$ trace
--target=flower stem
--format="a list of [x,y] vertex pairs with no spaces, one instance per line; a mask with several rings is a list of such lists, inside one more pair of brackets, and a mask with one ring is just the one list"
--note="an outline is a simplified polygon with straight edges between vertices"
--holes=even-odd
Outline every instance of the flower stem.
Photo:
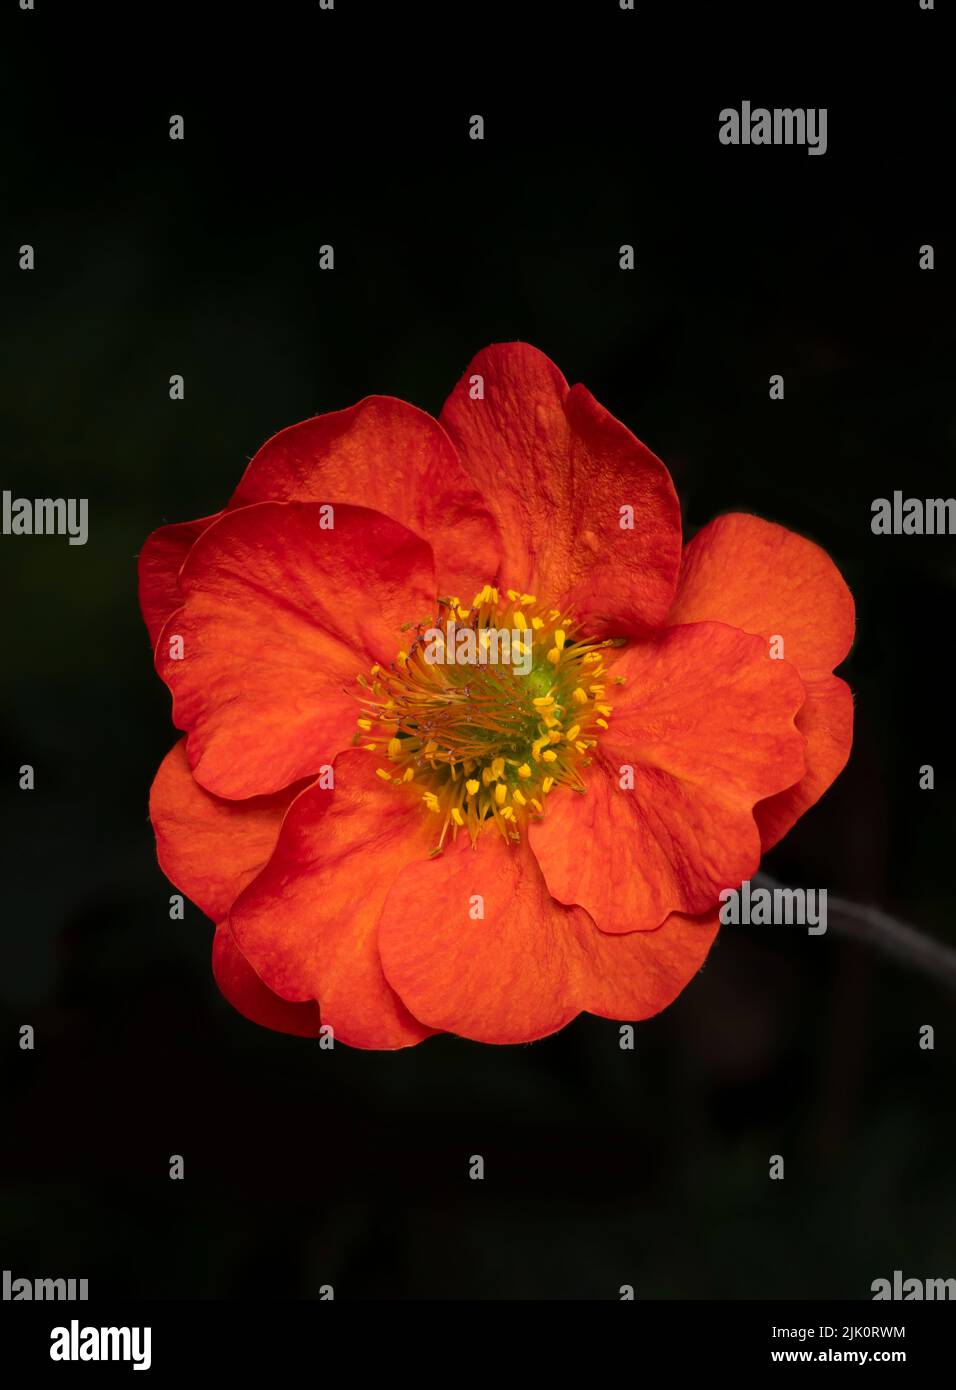
[[[860,904],[827,894],[827,921],[841,935],[875,948],[916,970],[930,975],[949,989],[956,991],[956,949],[923,934],[915,928],[874,906]],[[784,886],[761,870],[754,878],[754,883],[772,890]]]

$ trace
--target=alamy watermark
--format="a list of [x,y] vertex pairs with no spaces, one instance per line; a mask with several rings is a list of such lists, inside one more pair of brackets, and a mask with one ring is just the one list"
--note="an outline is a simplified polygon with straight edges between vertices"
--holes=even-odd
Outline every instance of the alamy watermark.
[[947,1301],[956,1300],[956,1278],[927,1278],[923,1279],[916,1277],[904,1278],[902,1270],[894,1270],[892,1280],[885,1277],[877,1278],[871,1284],[873,1301],[889,1300],[906,1301]]
[[876,498],[871,504],[871,531],[877,535],[939,535],[956,533],[956,498],[904,498],[902,491],[894,491],[892,498]]
[[70,546],[86,544],[88,536],[88,498],[15,498],[8,489],[2,492],[2,534],[15,536],[24,535],[68,535]]
[[717,135],[722,145],[804,145],[809,155],[824,155],[827,149],[827,108],[752,108],[750,101],[743,101],[739,111],[734,108],[724,108],[719,114],[720,127]]
[[430,665],[510,665],[516,675],[528,676],[532,668],[532,634],[526,629],[458,627],[453,619],[447,623],[445,632],[434,626],[423,633],[424,646],[423,659]]
[[88,1301],[88,1280],[84,1278],[36,1278],[14,1277],[11,1271],[4,1269],[2,1275],[2,1301],[49,1301],[53,1300],[76,1301]]
[[123,1361],[132,1362],[134,1371],[147,1370],[151,1367],[151,1327],[110,1327],[80,1326],[75,1318],[68,1326],[54,1327],[51,1332],[50,1359],[56,1361]]
[[749,880],[744,880],[739,889],[722,889],[718,896],[721,904],[719,918],[722,925],[792,925],[805,926],[809,935],[821,935],[827,931],[827,890],[777,887],[773,889],[762,887],[754,888]]

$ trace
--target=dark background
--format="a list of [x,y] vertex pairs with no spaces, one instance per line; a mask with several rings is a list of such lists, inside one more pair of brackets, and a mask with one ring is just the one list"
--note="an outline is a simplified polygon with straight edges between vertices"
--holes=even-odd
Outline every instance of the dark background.
[[[0,1264],[20,1276],[87,1276],[92,1296],[313,1297],[329,1282],[339,1298],[615,1298],[625,1282],[642,1298],[867,1298],[877,1276],[954,1276],[953,1000],[938,983],[829,934],[725,928],[699,978],[622,1053],[616,1023],[586,1017],[534,1046],[490,1048],[443,1036],[402,1054],[331,1051],[249,1025],[218,996],[208,962],[213,927],[193,908],[173,923],[145,809],[152,774],[176,736],[135,602],[135,554],[156,525],[217,511],[260,443],[282,426],[374,393],[395,394],[435,413],[475,350],[518,337],[542,348],[665,459],[682,498],[687,535],[723,510],[748,509],[814,538],[835,558],[857,598],[858,642],[842,671],[857,695],[856,743],[847,773],[765,863],[778,878],[879,904],[954,945],[951,642],[956,559],[952,537],[873,537],[869,504],[879,495],[950,496],[956,432],[950,193],[952,124],[942,16],[903,2],[882,12],[820,5],[724,6],[495,6],[258,5],[250,18],[214,5],[70,6],[43,0],[27,15],[8,0],[3,31],[1,483],[16,495],[89,497],[90,542],[3,537],[2,934],[0,1037],[4,1126]],[[717,112],[748,98],[756,105],[828,107],[828,152],[719,146]],[[335,244],[335,271],[317,271],[317,246]],[[16,269],[22,242],[36,246],[36,271]],[[470,1154],[486,1156],[486,1181],[467,1179]],[[768,401],[768,377],[784,373],[785,402]],[[617,269],[623,242],[636,245],[636,271]],[[935,245],[936,270],[918,271],[918,247]],[[485,142],[467,139],[471,114],[486,117]],[[36,766],[36,790],[17,789],[23,762]],[[185,1155],[185,1181],[168,1180],[171,1153]],[[185,376],[185,401],[168,400],[170,374]],[[171,114],[185,116],[185,141],[167,139]],[[936,790],[917,789],[922,763],[935,766]],[[936,1051],[918,1049],[922,1024],[935,1025]],[[36,1028],[36,1051],[19,1050],[21,1024]],[[786,1158],[784,1182],[767,1178],[773,1153]]]

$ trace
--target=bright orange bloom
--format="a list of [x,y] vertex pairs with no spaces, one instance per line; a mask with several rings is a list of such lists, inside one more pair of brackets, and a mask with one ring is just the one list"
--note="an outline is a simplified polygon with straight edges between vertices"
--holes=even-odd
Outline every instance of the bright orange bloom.
[[140,555],[140,599],[178,727],[187,733],[162,763],[151,792],[151,814],[162,869],[217,924],[212,964],[222,992],[246,1016],[273,1029],[314,1036],[322,1022],[350,1045],[391,1050],[444,1030],[487,1043],[518,1043],[549,1035],[582,1012],[638,1021],[669,1005],[699,969],[717,932],[719,891],[736,887],[843,769],[852,743],[852,697],[833,669],[847,655],[855,629],[852,597],[834,564],[815,544],[751,515],[720,516],[682,550],[679,504],[666,468],[628,430],[531,346],[510,343],[480,352],[435,420],[404,402],[380,396],[283,430],[259,450],[223,513],[154,532]]

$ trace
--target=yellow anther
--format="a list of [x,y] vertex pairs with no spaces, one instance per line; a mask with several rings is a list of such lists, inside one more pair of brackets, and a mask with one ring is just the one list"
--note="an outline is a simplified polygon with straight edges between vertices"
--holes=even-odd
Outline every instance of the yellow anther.
[[[507,841],[516,841],[521,820],[543,817],[546,797],[557,785],[585,790],[577,770],[579,754],[583,770],[611,711],[603,683],[607,649],[621,640],[589,641],[566,609],[546,609],[532,593],[483,584],[470,602],[454,595],[437,600],[443,621],[454,619],[473,633],[470,660],[486,668],[500,629],[511,628],[510,661],[521,666],[517,672],[484,669],[468,674],[427,669],[421,653],[422,621],[405,624],[408,645],[384,667],[377,664],[359,680],[356,741],[378,755],[371,765],[385,784],[413,783],[427,810],[438,815],[439,842],[433,853],[440,854],[449,834],[463,828],[472,841],[493,822]],[[530,672],[529,656],[534,660],[534,678],[526,683],[512,677]]]

